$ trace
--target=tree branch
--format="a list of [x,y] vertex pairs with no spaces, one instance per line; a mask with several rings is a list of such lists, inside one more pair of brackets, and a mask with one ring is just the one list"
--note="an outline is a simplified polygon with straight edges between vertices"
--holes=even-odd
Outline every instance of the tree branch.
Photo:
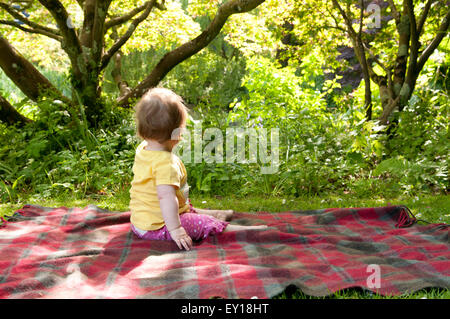
[[388,67],[377,58],[376,56],[364,42],[363,45],[365,49],[365,51],[367,51],[375,63],[377,63],[386,73],[386,75],[389,71]]
[[97,13],[98,5],[98,1],[94,0],[85,0],[83,3],[83,24],[79,36],[79,40],[82,47],[92,48],[93,35],[94,31],[94,26]]
[[151,1],[147,1],[142,5],[138,7],[135,8],[122,16],[118,17],[114,17],[109,20],[105,22],[105,31],[112,27],[117,26],[124,23],[128,21],[136,15],[146,9]]
[[416,22],[414,10],[413,0],[406,0],[409,20],[410,26],[410,35],[411,33],[410,39],[411,43],[410,47],[410,51],[409,64],[406,78],[411,79],[414,75],[416,73],[416,69],[418,53],[420,45],[418,37]]
[[363,26],[364,8],[364,0],[360,0],[360,14],[359,25],[358,38],[361,40]]
[[329,3],[327,1],[326,8],[326,9],[330,16],[333,20],[335,24],[335,26],[329,26],[325,25],[325,27],[333,28],[345,32],[343,33],[347,33],[347,30],[339,25],[339,22],[330,9],[327,4]]
[[390,7],[394,18],[396,22],[396,24],[399,24],[400,22],[400,14],[395,5],[393,1],[394,0],[388,0],[389,7]]
[[327,29],[333,29],[338,30],[342,32],[347,33],[347,30],[345,28],[338,26],[332,25],[328,25],[326,24],[322,26],[324,27],[322,28]]
[[370,72],[369,70],[370,66],[367,60],[365,53],[365,48],[362,39],[363,20],[364,14],[364,0],[361,0],[360,3],[361,8],[360,9],[360,16],[359,23],[360,23],[358,32],[357,37],[357,46],[360,53],[360,63],[362,68],[365,85],[365,99],[364,106],[366,110],[366,116],[367,120],[371,120],[372,114],[372,106],[370,76]]
[[[131,89],[129,88],[128,84],[122,77],[122,52],[120,49],[113,55],[114,66],[113,70],[111,72],[113,79],[117,86],[119,90],[119,96],[123,96],[129,93],[130,93]],[[117,40],[118,38],[116,27],[113,27],[113,31],[111,35],[111,39]]]
[[423,11],[421,16],[417,25],[417,34],[419,37],[421,33],[429,12],[433,0],[428,0]]
[[396,27],[398,34],[398,46],[394,65],[393,70],[393,78],[394,92],[397,97],[398,93],[399,95],[404,83],[408,64],[407,65],[410,46],[410,39],[411,35],[410,28],[410,21],[408,17],[408,8],[406,0],[404,0],[402,7],[402,12],[398,23],[396,23]]
[[7,12],[13,17],[18,20],[32,28],[33,29],[29,29],[24,27],[20,28],[20,24],[14,21],[8,21],[2,20],[2,24],[7,24],[18,28],[28,32],[37,33],[50,37],[59,41],[61,38],[60,34],[58,30],[43,26],[31,21],[25,17],[8,4],[0,2],[0,8],[3,8]]
[[32,122],[32,120],[24,116],[17,111],[1,94],[0,96],[0,121],[7,123],[8,125],[12,125],[16,124],[20,127],[24,126],[27,123]]
[[365,100],[364,105],[366,112],[366,118],[370,121],[372,114],[371,89],[370,87],[371,69],[369,64],[366,58],[364,45],[362,39],[362,27],[363,23],[364,3],[362,0],[360,2],[360,22],[358,33],[354,30],[350,17],[350,2],[347,2],[346,13],[339,4],[337,0],[332,0],[333,4],[339,11],[344,20],[347,27],[347,32],[349,36],[352,43],[355,54],[360,65],[362,69],[363,76],[365,85]]
[[119,105],[124,106],[128,105],[129,101],[134,98],[139,98],[149,89],[157,85],[165,75],[177,65],[187,59],[201,50],[205,47],[217,36],[227,20],[231,15],[250,11],[258,6],[266,0],[232,0],[221,4],[217,11],[216,15],[212,21],[200,35],[177,48],[165,54],[148,76],[141,82],[129,93],[122,97],[118,101]]
[[346,13],[339,4],[337,0],[332,0],[333,4],[339,11],[341,15],[344,19],[345,23],[347,27],[347,31],[349,34],[351,38],[356,39],[357,35],[355,31],[352,26],[352,23],[350,19]]
[[6,11],[12,16],[27,25],[35,29],[40,29],[46,31],[50,33],[54,33],[56,35],[60,35],[58,30],[37,24],[37,23],[31,21],[18,12],[18,11],[6,3],[0,2],[0,8],[2,8]]
[[30,28],[25,27],[17,22],[15,21],[4,20],[0,20],[0,24],[13,26],[14,27],[19,29],[25,32],[36,34],[40,34],[54,39],[58,41],[62,41],[62,37],[52,33],[49,33],[43,30],[41,30]]
[[414,12],[414,7],[413,0],[406,0],[407,8],[407,13],[409,18],[411,37],[411,47],[418,44],[418,34],[417,29],[416,20]]
[[[70,27],[68,22],[70,18],[65,8],[60,1],[56,0],[38,0],[51,14],[55,20],[62,35],[64,39],[62,48],[68,53],[70,60],[76,60],[78,56],[82,53],[81,45],[78,38],[74,28]],[[73,65],[77,65],[75,62]]]
[[101,63],[101,69],[107,68],[106,67],[113,56],[128,40],[134,32],[139,24],[145,20],[149,15],[152,9],[156,5],[156,0],[147,1],[145,10],[142,14],[132,21],[129,27],[123,36],[117,39],[117,40],[105,54],[103,55]]
[[443,19],[439,28],[436,36],[422,53],[418,60],[416,68],[416,72],[421,71],[424,65],[430,56],[439,45],[446,34],[449,28],[450,22],[450,10],[448,11],[447,11],[446,15]]
[[32,100],[35,101],[39,100],[40,96],[50,92],[55,95],[64,102],[70,102],[67,98],[63,96],[59,90],[51,84],[49,80],[44,76],[26,59],[4,38],[0,36],[0,67],[5,73],[19,88],[24,94]]
[[394,98],[394,94],[392,78],[392,71],[390,67],[382,63],[368,47],[364,44],[365,48],[365,49],[369,54],[375,63],[376,63],[384,70],[386,74],[385,76],[381,76],[376,73],[373,69],[370,63],[368,63],[368,68],[370,76],[371,79],[379,86],[381,86],[383,81],[387,79],[387,83],[389,98],[393,100]]
[[51,14],[56,22],[63,38],[61,42],[61,47],[67,54],[70,60],[72,69],[71,72],[75,78],[82,79],[83,72],[85,72],[85,59],[81,45],[76,32],[71,23],[69,15],[60,1],[56,0],[38,0]]
[[391,99],[388,104],[383,110],[382,114],[379,118],[379,124],[382,125],[387,125],[389,117],[392,112],[398,104],[400,100],[400,95],[399,95],[393,100]]

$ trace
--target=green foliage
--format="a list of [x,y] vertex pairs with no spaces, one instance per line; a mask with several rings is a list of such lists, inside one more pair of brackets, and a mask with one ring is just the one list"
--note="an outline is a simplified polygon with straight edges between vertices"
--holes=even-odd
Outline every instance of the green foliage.
[[325,95],[330,87],[324,85],[318,89],[313,79],[317,64],[305,65],[300,76],[295,76],[296,70],[288,68],[279,69],[267,59],[260,58],[248,62],[248,71],[243,83],[249,94],[240,101],[235,102],[229,116],[230,121],[253,127],[261,126],[267,129],[276,128],[280,129],[280,153],[282,161],[278,175],[260,177],[252,186],[260,191],[271,194],[288,194],[298,196],[305,193],[313,194],[344,186],[344,179],[353,174],[361,174],[375,154],[370,128],[362,135],[363,123],[352,128],[347,121],[349,116],[328,110],[326,106]]
[[[231,58],[233,51],[227,56],[220,55],[221,51],[215,52],[215,45],[219,47],[226,44],[218,40],[213,42],[210,48],[199,53],[175,67],[163,80],[159,85],[165,87],[172,89],[185,99],[188,105],[197,106],[200,104],[215,108],[224,108],[234,99],[235,95],[245,71],[245,60],[236,58]],[[123,78],[127,80],[130,86],[133,87],[139,83],[152,69],[167,52],[167,49],[155,50],[149,50],[143,51],[133,51],[122,59]],[[105,92],[112,96],[117,96],[117,88],[111,76],[113,66],[111,63],[105,71],[105,79],[103,85]],[[234,54],[238,54],[236,49]]]
[[446,183],[447,176],[445,168],[424,159],[417,162],[411,162],[400,156],[399,157],[387,159],[381,162],[373,172],[373,176],[381,176],[381,175],[398,180],[403,193],[415,195],[417,191],[426,190],[433,185],[441,189],[445,189],[447,184]]
[[[350,45],[342,31],[328,27],[336,24],[329,14],[334,10],[328,1],[307,1],[289,6],[289,1],[267,1],[254,12],[232,16],[220,35],[205,49],[175,67],[159,85],[172,89],[183,97],[191,109],[191,119],[187,129],[192,130],[196,121],[202,120],[203,130],[209,127],[218,128],[225,137],[227,128],[241,127],[262,130],[279,129],[280,166],[275,174],[261,174],[262,163],[186,163],[192,194],[199,196],[252,195],[298,197],[340,192],[361,198],[382,195],[415,194],[419,192],[448,192],[448,82],[448,40],[428,61],[418,80],[415,93],[406,108],[396,115],[399,121],[394,138],[387,139],[384,130],[376,121],[366,121],[362,106],[364,98],[364,82],[354,91],[340,87],[336,78],[330,82],[324,74],[340,66],[336,58],[338,45]],[[26,99],[6,76],[0,72],[0,89],[3,96],[12,102],[19,111],[36,122],[20,129],[0,124],[0,200],[14,202],[24,193],[34,194],[35,198],[51,198],[58,195],[72,195],[79,198],[92,194],[115,193],[129,188],[135,147],[139,142],[135,135],[133,111],[116,107],[117,90],[110,73],[113,67],[112,62],[105,71],[102,81],[102,95],[105,105],[105,119],[98,125],[104,129],[88,129],[83,114],[85,110],[83,105],[70,109],[62,103],[49,98],[37,104]],[[122,76],[133,87],[148,74],[164,54],[194,36],[211,20],[219,1],[171,1],[168,17],[156,9],[154,17],[141,26],[133,38],[123,49]],[[70,83],[67,79],[67,63],[60,49],[34,37],[10,31],[8,36],[22,53],[32,39],[37,44],[30,53],[40,70],[67,96],[71,96]],[[386,40],[396,27],[392,21],[387,23],[374,38],[372,49],[383,61],[390,61],[396,50],[394,39]],[[382,112],[377,87],[373,84],[374,118]],[[428,40],[440,19],[436,19],[423,31]],[[286,42],[286,30],[283,26],[287,21],[293,24],[292,38]],[[279,59],[290,57],[288,67],[281,68],[274,55],[281,52]],[[130,10],[131,3],[123,7],[117,3],[113,13],[122,14]],[[357,17],[358,7],[351,5],[351,12]],[[158,26],[165,17],[171,22]],[[244,18],[256,23],[241,24]],[[432,11],[429,16],[438,17],[438,12]],[[41,47],[54,48],[48,52]]]
[[[321,80],[316,71],[321,59],[312,59],[300,69],[280,68],[268,59],[256,57],[245,61],[246,70],[229,74],[229,80],[220,73],[215,75],[230,86],[229,96],[225,98],[220,90],[209,90],[202,82],[218,83],[213,71],[206,76],[199,73],[197,89],[189,91],[186,78],[181,82],[169,77],[166,83],[168,87],[178,87],[188,101],[199,101],[191,113],[188,130],[193,130],[195,121],[202,120],[202,130],[210,127],[219,128],[225,137],[226,128],[236,127],[262,129],[278,128],[280,133],[280,165],[276,174],[261,174],[261,163],[186,163],[192,195],[233,195],[246,196],[253,194],[302,197],[338,191],[353,194],[357,197],[371,197],[375,194],[395,195],[404,193],[412,196],[419,192],[445,191],[448,183],[447,170],[448,137],[447,94],[433,86],[426,86],[419,91],[401,114],[396,137],[387,141],[382,127],[364,119],[364,114],[351,98],[334,108],[327,107],[326,96],[335,84]],[[92,194],[112,193],[129,188],[135,146],[140,142],[136,138],[132,111],[114,107],[113,96],[106,95],[106,117],[100,126],[108,129],[91,130],[86,127],[81,105],[78,110],[66,110],[61,102],[49,100],[39,103],[39,108],[34,111],[36,122],[21,129],[1,125],[0,130],[0,200],[13,202],[23,193],[31,193],[40,198],[49,198],[62,194],[71,194],[79,198]],[[177,74],[181,75],[187,69],[195,70],[195,63],[209,63],[210,69],[223,70],[228,62],[238,71],[240,62],[222,61],[209,53],[181,66]],[[232,95],[235,99],[227,106],[227,102]],[[198,87],[206,88],[203,95]]]
[[387,146],[390,150],[389,154],[391,157],[382,162],[383,166],[378,170],[381,172],[386,171],[400,178],[404,188],[410,188],[412,187],[426,189],[430,187],[441,190],[448,189],[448,151],[450,147],[448,132],[449,123],[448,118],[448,97],[442,97],[441,103],[436,103],[436,95],[429,98],[425,96],[419,97],[415,96],[411,101],[409,105],[399,116],[399,124],[396,131],[397,135],[393,139],[388,141]]
[[239,126],[245,128],[265,129],[278,128],[280,132],[280,156],[281,164],[276,174],[266,175],[260,173],[261,164],[189,164],[190,179],[194,182],[194,191],[206,194],[222,194],[228,190],[241,195],[254,193],[284,196],[295,196],[310,195],[339,190],[362,197],[372,196],[376,194],[415,194],[422,191],[445,191],[447,182],[445,155],[448,151],[446,104],[442,103],[439,107],[430,108],[436,95],[422,94],[420,103],[413,99],[410,106],[401,114],[401,119],[395,140],[387,140],[383,126],[378,126],[376,121],[367,121],[361,107],[352,105],[357,99],[350,99],[336,108],[327,108],[326,96],[335,83],[315,81],[315,73],[320,60],[303,65],[300,77],[298,70],[287,68],[279,69],[277,65],[264,58],[247,59],[246,74],[242,82],[241,92],[230,106],[226,121],[220,120],[224,117],[209,109],[203,112],[201,108],[197,108],[204,127],[219,127],[225,137],[226,128]]
[[[0,174],[3,187],[0,190],[0,201],[11,201],[15,200],[19,192],[31,192],[42,198],[49,198],[58,194],[68,193],[78,196],[84,196],[92,192],[113,192],[128,185],[131,166],[134,159],[134,152],[133,145],[135,141],[133,126],[125,120],[105,131],[92,132],[83,125],[83,120],[75,119],[79,124],[74,127],[73,117],[66,111],[61,111],[59,103],[49,101],[40,103],[40,111],[36,122],[19,129],[12,127],[0,126]],[[115,119],[110,116],[109,121],[114,123]]]

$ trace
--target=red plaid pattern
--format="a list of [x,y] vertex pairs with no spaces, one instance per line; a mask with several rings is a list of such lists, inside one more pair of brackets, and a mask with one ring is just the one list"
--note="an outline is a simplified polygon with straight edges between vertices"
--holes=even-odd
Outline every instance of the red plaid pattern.
[[[226,298],[269,298],[281,293],[288,285],[295,285],[308,295],[323,296],[345,288],[360,287],[384,294],[396,295],[428,287],[450,288],[450,258],[448,225],[434,224],[423,226],[416,224],[406,228],[394,227],[400,221],[407,226],[405,207],[351,208],[280,212],[236,213],[232,223],[247,225],[266,224],[270,226],[267,230],[253,230],[224,233],[195,244],[192,251],[180,251],[175,243],[167,241],[148,241],[139,239],[130,231],[129,212],[111,212],[92,205],[84,208],[54,208],[26,205],[17,212],[19,216],[0,229],[0,298],[209,298],[215,296]],[[380,288],[367,287],[369,265],[378,265],[380,269]]]

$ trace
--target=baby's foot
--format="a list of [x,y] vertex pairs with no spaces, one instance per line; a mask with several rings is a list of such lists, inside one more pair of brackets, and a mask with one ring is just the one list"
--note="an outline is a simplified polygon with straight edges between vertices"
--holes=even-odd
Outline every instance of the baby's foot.
[[258,230],[256,229],[263,230],[268,228],[268,226],[266,225],[253,225],[249,226],[245,225],[241,225],[231,224],[232,223],[228,224],[224,231],[225,232],[239,231],[246,230]]
[[247,226],[248,228],[246,229],[265,229],[269,227],[268,225],[256,225],[254,226]]
[[220,220],[227,221],[231,220],[234,213],[234,211],[232,210],[215,210],[201,209],[195,208],[196,211],[201,214],[204,214],[212,216]]

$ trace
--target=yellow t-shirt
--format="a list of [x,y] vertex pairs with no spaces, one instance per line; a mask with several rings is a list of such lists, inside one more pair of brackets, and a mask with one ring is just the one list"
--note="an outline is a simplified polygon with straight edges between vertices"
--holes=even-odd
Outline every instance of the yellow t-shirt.
[[187,197],[183,192],[187,186],[187,173],[183,163],[175,154],[165,151],[152,151],[144,149],[148,142],[144,141],[137,147],[133,169],[134,176],[131,183],[130,194],[130,202],[129,207],[131,212],[131,216],[130,220],[133,225],[142,230],[156,230],[161,228],[165,225],[160,206],[156,186],[164,184],[167,185],[174,185],[176,189],[176,194],[179,204],[179,214],[183,213],[189,210],[189,206],[186,201]]

